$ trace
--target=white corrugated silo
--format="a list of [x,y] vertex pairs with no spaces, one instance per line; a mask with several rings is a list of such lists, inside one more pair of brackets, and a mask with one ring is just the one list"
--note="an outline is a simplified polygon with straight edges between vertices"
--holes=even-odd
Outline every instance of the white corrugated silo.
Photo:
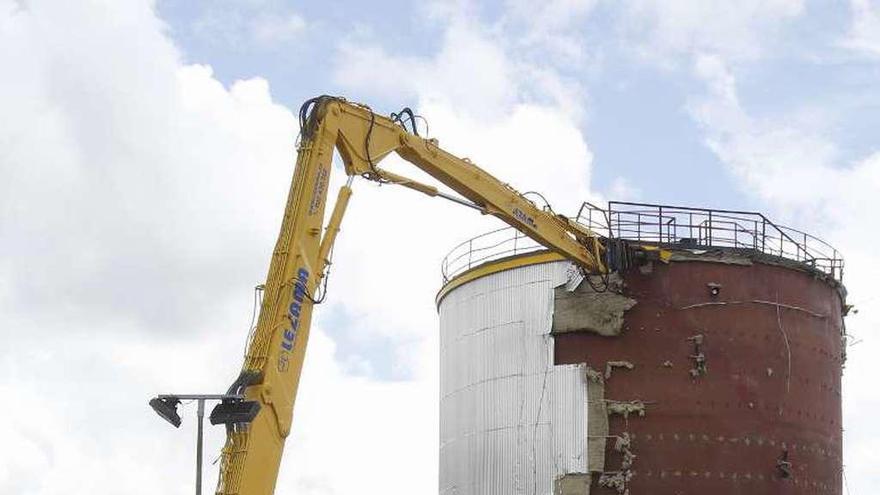
[[546,252],[533,252],[505,262],[483,264],[484,270],[470,270],[471,277],[459,277],[456,284],[448,284],[439,297],[440,331],[440,494],[551,494],[555,480],[566,474],[587,472],[587,388],[583,365],[553,366],[553,340],[550,335],[553,305],[553,288],[565,283],[570,263]]

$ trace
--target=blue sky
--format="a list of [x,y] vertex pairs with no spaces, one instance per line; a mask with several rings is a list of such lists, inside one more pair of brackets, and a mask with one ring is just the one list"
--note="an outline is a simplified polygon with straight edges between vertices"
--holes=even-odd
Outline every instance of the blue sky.
[[[874,294],[880,197],[880,4],[876,1],[743,0],[704,2],[677,0],[608,0],[365,2],[125,0],[54,1],[0,0],[0,105],[7,117],[0,122],[0,329],[7,344],[0,354],[0,393],[30,405],[0,422],[0,434],[11,447],[0,453],[0,493],[54,494],[78,485],[91,493],[191,493],[190,414],[180,432],[165,427],[144,404],[159,392],[224,390],[237,371],[250,316],[253,286],[263,281],[290,179],[299,104],[321,93],[342,94],[386,114],[409,105],[425,116],[440,143],[521,189],[539,189],[561,211],[574,212],[580,201],[618,199],[754,210],[827,239],[847,255],[846,284],[859,312],[846,320],[852,340],[844,379],[845,459],[850,494],[872,493],[880,483],[880,427],[872,414],[880,405],[876,387],[880,300]],[[434,492],[437,473],[437,316],[433,298],[440,284],[439,263],[451,246],[499,224],[414,193],[358,182],[337,248],[328,302],[316,318],[294,424],[279,482],[280,493]],[[224,437],[219,429],[208,432],[207,452],[216,452]],[[112,486],[99,473],[128,473]],[[391,169],[411,172],[403,163],[389,161]],[[403,466],[391,480],[388,465]]]
[[[578,124],[596,157],[592,183],[600,190],[610,190],[615,179],[625,178],[646,201],[738,208],[760,208],[726,173],[723,163],[704,145],[701,128],[687,112],[688,100],[701,91],[702,84],[691,72],[689,57],[702,48],[697,39],[692,47],[676,48],[653,61],[638,52],[645,41],[632,33],[627,9],[607,2],[586,2],[588,11],[567,34],[584,54],[577,64],[536,62],[579,84],[574,103],[586,107]],[[398,57],[430,58],[441,49],[445,21],[431,17],[432,3],[396,2],[335,2],[328,6],[299,2],[265,1],[237,2],[186,2],[162,0],[157,9],[188,62],[211,64],[218,79],[227,83],[256,76],[269,80],[275,98],[292,108],[309,96],[321,93],[344,94],[355,100],[366,100],[333,76],[336,71],[345,70],[334,62],[340,42],[365,38]],[[825,2],[803,2],[798,14],[772,27],[773,34],[754,41],[761,55],[732,54],[741,102],[755,117],[784,119],[815,111],[822,133],[840,145],[841,163],[856,160],[872,150],[876,143],[874,130],[880,125],[880,98],[875,90],[878,76],[877,62],[839,46],[850,28],[852,14],[843,5]],[[528,28],[519,20],[511,21],[503,1],[462,7],[512,52],[518,50],[516,41]],[[262,15],[302,19],[303,25],[288,36],[263,42],[248,34],[247,21]],[[403,90],[399,96],[364,94],[375,107],[390,110],[413,103],[410,94]],[[511,56],[533,61],[543,56],[540,50],[529,49]],[[539,101],[543,94],[523,94],[522,101]],[[718,40],[704,40],[706,47],[725,42],[721,32]],[[472,74],[460,74],[463,82]],[[700,184],[691,188],[682,183]]]

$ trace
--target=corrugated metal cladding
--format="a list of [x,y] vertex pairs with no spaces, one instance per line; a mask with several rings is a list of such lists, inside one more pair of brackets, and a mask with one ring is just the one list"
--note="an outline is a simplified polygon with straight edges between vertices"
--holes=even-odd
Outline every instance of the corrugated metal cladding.
[[554,479],[566,473],[584,473],[587,469],[586,442],[586,383],[583,364],[553,366],[553,340],[550,335],[553,304],[553,288],[565,282],[566,261],[522,267],[486,276],[457,288],[445,296],[440,304],[440,494],[527,494],[532,495],[553,494]]

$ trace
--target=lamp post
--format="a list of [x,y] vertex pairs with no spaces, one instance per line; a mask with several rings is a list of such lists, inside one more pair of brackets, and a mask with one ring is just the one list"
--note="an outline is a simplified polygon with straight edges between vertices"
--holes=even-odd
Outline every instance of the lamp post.
[[177,394],[173,395],[160,395],[150,400],[149,404],[157,414],[178,429],[182,421],[177,411],[177,407],[182,400],[197,400],[197,435],[196,458],[196,495],[201,495],[203,455],[203,430],[205,401],[218,401],[219,403],[212,411],[210,417],[211,424],[242,425],[252,422],[261,408],[258,402],[245,400],[242,395],[226,394]]
[[196,495],[201,495],[202,491],[202,477],[203,455],[203,430],[204,408],[205,399],[198,399],[197,416],[197,441],[196,464]]

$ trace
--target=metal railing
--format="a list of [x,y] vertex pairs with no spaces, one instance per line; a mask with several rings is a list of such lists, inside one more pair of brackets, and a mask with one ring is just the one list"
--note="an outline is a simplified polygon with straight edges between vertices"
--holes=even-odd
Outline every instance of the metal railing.
[[844,262],[839,252],[823,240],[796,229],[776,224],[760,213],[752,212],[611,201],[606,209],[585,202],[578,215],[577,220],[603,235],[621,239],[682,248],[700,249],[722,247],[757,252],[801,263],[841,281],[843,276]]
[[505,227],[476,236],[454,247],[441,263],[441,269],[444,283],[448,282],[453,277],[483,263],[512,256],[547,249],[513,227]]
[[[760,253],[798,262],[841,281],[843,277],[844,262],[839,252],[823,240],[803,232],[774,223],[760,213],[751,212],[611,201],[605,209],[585,201],[575,220],[604,237],[696,250],[721,247]],[[476,266],[494,260],[546,249],[511,226],[476,236],[458,245],[444,258],[441,268],[444,282]]]

